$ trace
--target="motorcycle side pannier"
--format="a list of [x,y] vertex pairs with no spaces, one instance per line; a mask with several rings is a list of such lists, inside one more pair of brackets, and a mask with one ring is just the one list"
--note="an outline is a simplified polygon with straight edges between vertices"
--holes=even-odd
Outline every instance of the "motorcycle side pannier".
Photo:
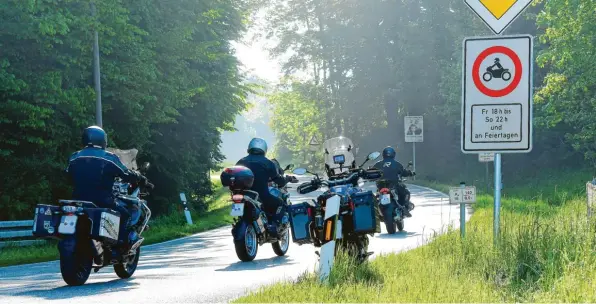
[[118,240],[120,225],[125,225],[125,223],[121,223],[120,218],[120,213],[108,208],[89,208],[85,210],[92,224],[91,233],[91,238],[109,244],[115,244]]
[[374,196],[372,191],[365,191],[363,192],[359,192],[351,195],[352,201],[354,205],[353,220],[354,230],[355,232],[364,234],[373,233],[376,231],[377,219],[375,212]]
[[312,243],[312,239],[310,231],[310,227],[313,220],[312,212],[308,211],[311,207],[308,203],[304,202],[304,203],[289,205],[288,207],[290,218],[290,222],[293,242],[299,244],[299,245]]
[[231,190],[244,190],[249,189],[252,187],[254,180],[254,175],[252,171],[248,168],[243,166],[234,166],[229,168],[224,169],[220,176],[220,180],[223,186],[227,187]]
[[57,231],[58,231],[57,227],[60,225],[61,214],[53,214],[60,211],[60,207],[51,205],[38,204],[35,209],[35,213],[33,226],[32,231],[32,235],[36,237],[43,238],[58,238]]

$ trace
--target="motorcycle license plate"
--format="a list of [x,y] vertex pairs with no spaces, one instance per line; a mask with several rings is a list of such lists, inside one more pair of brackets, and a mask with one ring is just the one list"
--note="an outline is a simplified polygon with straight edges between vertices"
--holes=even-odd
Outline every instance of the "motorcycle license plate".
[[242,203],[236,203],[232,205],[232,208],[230,214],[232,216],[242,216],[244,212],[244,204]]
[[391,203],[390,194],[384,194],[381,197],[381,201],[379,202],[383,205],[387,205]]
[[67,216],[62,216],[61,219],[60,224],[58,228],[58,233],[61,234],[74,234],[76,230],[76,225],[78,217],[74,215],[71,215]]

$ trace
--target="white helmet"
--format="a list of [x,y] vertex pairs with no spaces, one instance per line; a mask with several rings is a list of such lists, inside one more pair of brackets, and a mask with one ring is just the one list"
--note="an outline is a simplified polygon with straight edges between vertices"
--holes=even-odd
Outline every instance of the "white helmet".
[[261,154],[265,155],[267,152],[267,144],[265,140],[261,138],[253,138],[250,142],[248,146],[247,152],[250,154]]

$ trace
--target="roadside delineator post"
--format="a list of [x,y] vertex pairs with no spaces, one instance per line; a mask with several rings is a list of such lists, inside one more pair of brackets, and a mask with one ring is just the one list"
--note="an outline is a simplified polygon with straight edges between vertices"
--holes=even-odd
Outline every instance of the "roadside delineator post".
[[184,207],[184,211],[187,223],[187,224],[191,225],[193,224],[191,215],[187,205],[187,200],[185,194],[186,193],[180,193],[180,199]]

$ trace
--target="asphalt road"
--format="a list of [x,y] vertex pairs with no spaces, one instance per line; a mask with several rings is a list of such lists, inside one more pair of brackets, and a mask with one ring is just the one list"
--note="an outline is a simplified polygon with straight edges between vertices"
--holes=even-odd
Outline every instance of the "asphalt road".
[[[139,266],[133,277],[127,280],[120,280],[109,266],[92,275],[84,286],[68,287],[61,279],[58,261],[0,268],[0,303],[38,303],[43,302],[62,303],[206,303],[227,302],[261,286],[284,280],[293,280],[303,273],[315,269],[317,258],[311,245],[298,246],[292,242],[286,257],[277,257],[268,243],[259,248],[257,257],[253,262],[245,263],[239,262],[234,251],[231,234],[231,227],[226,227],[155,245],[143,246]],[[374,251],[373,257],[383,253],[396,252],[416,247],[425,243],[433,232],[440,232],[450,223],[459,227],[459,206],[449,205],[447,196],[432,190],[411,185],[412,201],[417,207],[412,211],[413,217],[406,220],[404,232],[387,235],[382,223],[383,233],[371,238],[369,250]],[[318,191],[304,197],[292,192],[291,201],[297,202],[316,196]],[[366,188],[375,187],[367,183]]]

